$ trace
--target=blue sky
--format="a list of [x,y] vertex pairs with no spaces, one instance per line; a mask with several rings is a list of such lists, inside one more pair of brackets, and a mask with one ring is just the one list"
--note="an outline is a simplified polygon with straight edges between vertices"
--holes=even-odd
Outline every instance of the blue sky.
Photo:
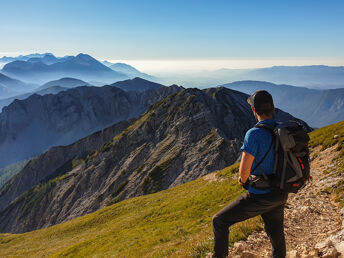
[[276,0],[272,1],[256,0],[225,1],[215,0],[204,1],[186,0],[182,1],[176,0],[93,0],[0,0],[0,55],[9,54],[39,52],[52,52],[59,56],[84,52],[101,59],[120,60],[226,60],[230,59],[309,60],[342,62],[344,55],[344,1],[318,0],[307,1],[303,0]]

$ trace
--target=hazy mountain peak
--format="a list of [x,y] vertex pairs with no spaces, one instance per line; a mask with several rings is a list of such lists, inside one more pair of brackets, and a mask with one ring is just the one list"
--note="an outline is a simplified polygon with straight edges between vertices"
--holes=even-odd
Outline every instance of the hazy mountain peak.
[[125,91],[133,91],[142,92],[151,89],[156,89],[164,86],[164,85],[147,80],[139,77],[135,77],[135,78],[117,82],[110,85],[115,87],[120,88]]

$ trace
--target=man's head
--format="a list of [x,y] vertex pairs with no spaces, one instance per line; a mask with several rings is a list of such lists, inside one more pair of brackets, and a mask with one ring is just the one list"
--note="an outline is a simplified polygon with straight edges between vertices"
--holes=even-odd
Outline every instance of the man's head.
[[258,90],[250,96],[247,100],[247,102],[251,105],[252,109],[252,111],[258,115],[259,116],[265,119],[268,118],[272,118],[273,116],[274,110],[274,106],[272,97],[267,91],[263,90]]

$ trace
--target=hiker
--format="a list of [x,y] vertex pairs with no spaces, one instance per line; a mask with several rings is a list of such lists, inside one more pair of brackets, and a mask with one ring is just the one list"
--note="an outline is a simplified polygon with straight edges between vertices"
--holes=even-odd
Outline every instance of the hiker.
[[[267,175],[272,175],[274,164],[274,151],[272,147],[272,136],[266,129],[254,127],[247,131],[241,150],[243,151],[239,170],[239,184],[249,191],[240,197],[213,216],[212,220],[214,235],[214,251],[213,258],[227,257],[228,253],[229,227],[238,222],[260,215],[264,222],[264,227],[272,245],[272,257],[285,257],[286,253],[286,249],[284,233],[284,207],[288,197],[288,193],[271,188],[259,189],[252,186],[249,182],[249,175],[262,175],[261,170]],[[274,119],[274,106],[272,96],[266,91],[256,91],[247,101],[251,106],[253,114],[258,122],[256,126],[260,124],[266,124],[273,128],[277,125]]]

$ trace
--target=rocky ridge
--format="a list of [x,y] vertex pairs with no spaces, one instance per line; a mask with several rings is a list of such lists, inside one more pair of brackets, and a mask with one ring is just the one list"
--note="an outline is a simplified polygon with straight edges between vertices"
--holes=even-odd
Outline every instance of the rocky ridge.
[[57,94],[50,94],[42,96],[35,94],[23,100],[16,100],[8,106],[4,107],[0,115],[0,167],[37,155],[53,146],[66,145],[71,143],[94,132],[107,127],[117,122],[139,116],[146,111],[149,106],[169,95],[182,89],[176,85],[168,87],[162,85],[157,89],[153,89],[142,92],[126,92],[113,86],[95,87],[79,87],[60,92]]
[[20,172],[20,173],[10,179],[0,191],[0,211],[7,207],[9,203],[18,197],[33,186],[65,173],[69,171],[83,159],[93,150],[98,148],[111,139],[115,135],[119,133],[129,126],[133,122],[134,118],[130,121],[122,121],[112,126],[92,134],[72,144],[65,146],[59,146],[53,147],[44,153],[32,159]]
[[[193,180],[211,172],[231,165],[238,159],[240,146],[245,133],[256,122],[246,101],[248,95],[238,92],[223,88],[213,88],[204,90],[192,89],[186,89],[170,95],[149,108],[147,112],[141,116],[131,125],[100,148],[92,152],[74,168],[70,171],[41,184],[35,186],[16,199],[0,213],[0,228],[2,232],[24,232],[57,224],[94,211],[116,202],[129,198],[159,191]],[[288,114],[276,109],[276,120],[296,119]]]

